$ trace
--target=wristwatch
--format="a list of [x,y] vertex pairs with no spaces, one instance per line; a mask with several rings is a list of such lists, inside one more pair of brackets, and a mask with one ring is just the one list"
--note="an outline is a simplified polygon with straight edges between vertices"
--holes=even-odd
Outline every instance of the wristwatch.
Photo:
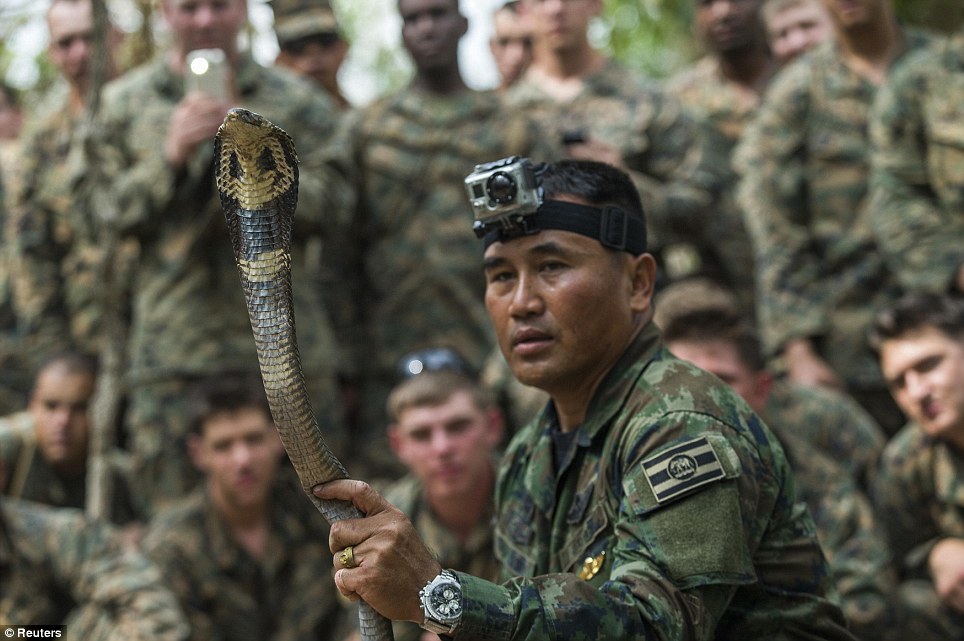
[[457,578],[450,570],[443,570],[420,591],[419,595],[424,616],[424,622],[420,625],[424,629],[437,634],[451,636],[457,628],[461,620],[462,610],[462,588]]

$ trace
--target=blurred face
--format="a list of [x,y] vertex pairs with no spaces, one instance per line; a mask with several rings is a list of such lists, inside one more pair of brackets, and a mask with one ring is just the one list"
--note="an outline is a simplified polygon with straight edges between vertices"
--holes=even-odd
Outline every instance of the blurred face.
[[600,14],[602,7],[602,0],[524,0],[522,7],[529,16],[537,39],[553,51],[563,52],[579,48],[586,44],[587,30],[592,19]]
[[494,17],[494,32],[490,42],[490,48],[504,86],[509,86],[515,83],[521,76],[531,61],[532,55],[532,31],[526,15],[512,12],[506,8],[497,12]]
[[205,422],[200,436],[194,434],[189,442],[192,458],[199,469],[206,474],[209,491],[216,504],[229,511],[259,509],[265,508],[279,466],[282,447],[275,428],[269,417],[259,408],[243,408],[233,412],[224,412],[214,415]]
[[832,26],[830,17],[824,7],[816,0],[806,0],[800,4],[792,5],[766,18],[766,28],[772,52],[780,63],[784,64],[832,36]]
[[403,44],[415,63],[416,68],[423,71],[452,66],[457,64],[459,39],[467,32],[468,22],[459,12],[456,0],[399,0],[398,7],[402,22],[402,36]]
[[823,0],[824,5],[829,13],[834,23],[844,30],[865,25],[882,15],[885,10],[885,3],[890,0]]
[[89,431],[88,405],[94,391],[94,378],[87,374],[70,372],[66,367],[55,364],[40,374],[29,402],[28,409],[33,419],[36,437],[44,459],[53,466],[82,466],[86,460]]
[[402,411],[397,422],[389,428],[389,439],[393,450],[399,458],[422,482],[429,497],[438,500],[450,499],[470,495],[491,478],[492,472],[491,456],[501,437],[502,423],[498,410],[485,410],[479,407],[468,392],[458,390],[439,406],[413,406]]
[[697,32],[700,38],[711,51],[722,54],[733,51],[742,50],[762,42],[762,30],[759,18],[760,0],[698,0],[695,21]]
[[319,86],[327,88],[333,87],[336,83],[337,73],[345,58],[348,50],[348,44],[336,34],[331,33],[308,36],[285,44],[280,53],[277,62],[290,69],[315,81]]
[[92,9],[89,1],[82,0],[77,2],[57,2],[51,6],[47,18],[50,41],[48,47],[48,54],[53,64],[60,72],[74,91],[81,93],[86,92],[89,76],[89,68],[92,49],[91,41],[93,30]]
[[193,50],[213,48],[222,49],[231,57],[237,55],[237,38],[247,19],[247,0],[163,0],[164,16],[174,35],[179,52],[183,55]]
[[736,348],[733,344],[723,340],[707,341],[697,341],[677,340],[667,344],[668,349],[680,359],[691,362],[698,367],[715,375],[731,387],[759,414],[765,407],[770,388],[770,375],[765,372],[754,372],[741,361]]
[[632,257],[627,253],[608,250],[594,239],[567,231],[545,230],[540,233],[490,245],[483,256],[486,285],[485,302],[503,353],[515,376],[523,383],[543,389],[555,397],[590,391],[621,355],[641,325],[641,315],[649,310],[655,266],[651,256]]
[[895,400],[905,414],[930,436],[954,443],[960,451],[964,451],[964,342],[949,336],[934,327],[927,327],[882,343],[880,350],[880,363],[885,380]]

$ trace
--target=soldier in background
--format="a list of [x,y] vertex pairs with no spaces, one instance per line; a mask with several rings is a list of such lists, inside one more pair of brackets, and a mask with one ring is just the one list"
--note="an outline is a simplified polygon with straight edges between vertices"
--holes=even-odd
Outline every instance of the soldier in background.
[[[161,503],[186,494],[199,478],[184,450],[186,389],[199,378],[226,369],[256,370],[258,361],[231,244],[214,183],[212,140],[229,107],[242,106],[265,116],[297,139],[301,169],[292,258],[295,306],[298,310],[300,348],[312,404],[335,452],[340,455],[344,435],[334,378],[341,365],[319,279],[320,249],[328,215],[344,208],[344,178],[334,177],[324,164],[325,145],[336,127],[337,115],[329,98],[306,80],[289,73],[259,66],[238,44],[238,37],[247,19],[247,0],[163,0],[161,8],[172,35],[172,45],[152,62],[105,86],[97,144],[107,182],[95,188],[97,211],[114,212],[112,228],[123,237],[135,239],[141,251],[132,272],[131,314],[125,380],[130,392],[125,422],[139,491],[153,511]],[[186,55],[193,50],[207,50],[209,74],[196,74],[187,67]]]
[[[48,356],[38,369],[30,395],[27,410],[0,419],[0,460],[9,472],[6,493],[10,496],[59,507],[85,508],[87,502],[88,450],[90,439],[90,417],[89,406],[94,393],[97,376],[97,365],[92,357],[76,352],[58,352]],[[139,510],[129,485],[129,471],[120,452],[116,450],[110,458],[111,480],[111,499],[107,517],[114,523],[127,526],[126,533],[130,541],[136,542],[140,537]]]
[[964,101],[964,33],[963,29],[903,65],[880,91],[871,117],[872,169],[870,188],[870,221],[887,264],[908,291],[964,291],[964,132],[961,128],[961,106]]
[[[852,454],[875,467],[884,441],[876,425],[869,436],[860,430],[865,426],[848,415],[852,401],[824,389],[813,395],[810,389],[775,380],[767,368],[755,333],[735,309],[706,306],[677,314],[665,305],[674,285],[663,292],[656,315],[668,349],[676,356],[711,372],[733,388],[780,438],[793,472],[797,498],[808,506],[813,517],[819,540],[832,570],[850,632],[863,641],[902,640],[898,626],[900,619],[896,604],[896,575],[883,531],[870,502],[852,475],[867,474],[867,469],[853,470]],[[850,441],[851,448],[833,452],[821,438],[830,434],[839,442]],[[857,405],[857,418],[865,416]]]
[[617,63],[592,47],[588,35],[589,24],[602,10],[602,0],[553,2],[522,0],[520,8],[528,16],[533,28],[533,61],[525,75],[505,96],[509,105],[530,114],[555,141],[564,144],[566,157],[600,161],[629,171],[642,197],[649,221],[653,251],[663,254],[662,268],[671,280],[694,272],[697,260],[690,250],[693,237],[699,237],[713,206],[721,177],[717,162],[709,157],[699,129],[682,111],[681,105],[653,82]]
[[790,378],[804,384],[845,389],[869,411],[889,435],[898,429],[903,419],[882,382],[876,360],[865,339],[875,310],[900,295],[899,283],[884,262],[869,223],[867,200],[869,169],[868,118],[874,96],[894,66],[908,52],[927,44],[927,36],[900,27],[891,0],[868,0],[856,4],[845,0],[824,0],[834,21],[835,37],[784,69],[775,79],[734,155],[742,178],[737,195],[753,242],[757,274],[757,318],[768,355],[781,358]]
[[523,112],[506,110],[496,92],[469,90],[459,70],[458,46],[469,25],[456,0],[399,0],[403,45],[414,63],[415,75],[407,87],[347,116],[335,146],[342,151],[343,174],[351,175],[357,200],[338,236],[341,240],[326,253],[332,260],[333,287],[345,296],[336,308],[338,337],[352,348],[350,361],[359,368],[349,386],[361,389],[360,413],[350,454],[376,474],[402,472],[386,446],[383,426],[385,401],[395,381],[395,364],[404,354],[436,344],[451,348],[462,354],[476,372],[495,345],[483,306],[483,284],[478,274],[479,246],[467,223],[472,213],[466,201],[464,179],[476,163],[512,155],[529,155],[541,159],[553,157],[556,149]]
[[764,0],[761,11],[770,48],[774,57],[782,67],[798,56],[820,44],[832,36],[833,26],[829,13],[821,0]]
[[348,53],[349,45],[340,29],[334,12],[328,0],[270,0],[274,14],[274,29],[280,49],[275,64],[307,77],[327,93],[339,110],[347,110],[352,106],[339,88],[338,72]]
[[885,380],[910,421],[887,445],[872,495],[901,573],[900,599],[907,616],[907,625],[902,638],[923,641],[941,641],[964,638],[964,518],[960,498],[964,489],[964,298],[931,294],[909,294],[878,314],[871,338],[878,351]]
[[518,9],[521,0],[509,0],[498,7],[493,14],[493,31],[489,41],[490,50],[495,61],[500,78],[499,90],[504,92],[518,81],[531,62],[532,56],[532,28],[526,15]]
[[191,433],[189,444],[192,459],[204,475],[204,482],[192,494],[155,517],[144,541],[144,549],[160,568],[165,581],[176,594],[189,620],[192,641],[311,641],[335,637],[335,626],[341,615],[332,584],[324,578],[329,574],[331,558],[325,545],[328,524],[305,496],[285,458],[260,379],[224,374],[202,382],[191,390],[188,406]]
[[758,106],[763,92],[777,66],[764,37],[760,14],[761,0],[702,0],[695,3],[694,25],[696,34],[707,54],[691,67],[683,70],[668,81],[667,91],[677,98],[689,115],[704,128],[713,156],[725,161],[727,178],[717,206],[707,218],[700,237],[694,237],[695,250],[699,260],[697,272],[718,282],[736,293],[746,314],[754,314],[754,269],[751,243],[743,222],[742,213],[735,201],[736,176],[729,166],[729,160],[746,124]]

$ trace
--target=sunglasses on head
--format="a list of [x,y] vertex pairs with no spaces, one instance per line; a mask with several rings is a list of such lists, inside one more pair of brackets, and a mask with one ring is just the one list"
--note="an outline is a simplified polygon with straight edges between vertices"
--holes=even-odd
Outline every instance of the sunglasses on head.
[[453,350],[446,348],[429,348],[410,353],[400,359],[396,366],[396,373],[400,379],[413,377],[425,372],[448,370],[464,374],[471,375],[471,369],[463,357]]
[[311,44],[315,44],[324,49],[330,48],[337,44],[341,39],[338,33],[331,32],[308,35],[285,42],[282,46],[283,49],[300,56]]

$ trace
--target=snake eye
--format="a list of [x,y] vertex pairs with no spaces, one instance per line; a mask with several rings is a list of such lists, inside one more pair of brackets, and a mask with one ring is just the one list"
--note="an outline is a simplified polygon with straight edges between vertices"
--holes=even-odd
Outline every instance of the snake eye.
[[265,146],[259,155],[257,164],[259,169],[263,171],[270,172],[275,171],[277,166],[271,150],[268,146]]

